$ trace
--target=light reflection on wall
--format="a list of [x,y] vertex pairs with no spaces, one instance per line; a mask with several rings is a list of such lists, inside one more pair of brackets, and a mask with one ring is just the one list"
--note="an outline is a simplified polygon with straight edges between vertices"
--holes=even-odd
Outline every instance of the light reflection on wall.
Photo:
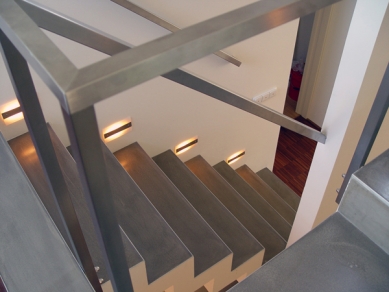
[[[178,155],[183,153],[194,147],[197,143],[198,141],[198,137],[193,137],[189,139],[184,141],[176,146],[175,149],[175,153]],[[186,147],[184,146],[189,145]]]
[[237,161],[241,158],[242,158],[245,153],[245,150],[240,150],[242,151],[239,151],[233,154],[226,159],[226,162],[229,164],[231,164]]
[[[24,112],[20,112],[16,114],[4,119],[3,117],[3,120],[6,126],[7,125],[14,123],[23,119],[24,118],[23,113]],[[13,100],[13,101],[7,103],[2,106],[0,111],[2,112],[0,113],[4,113],[14,109],[20,107],[20,106],[17,100]]]
[[106,138],[104,138],[104,134],[108,133],[117,129],[121,127],[126,124],[130,123],[131,121],[132,120],[128,118],[123,120],[122,120],[113,124],[103,129],[102,133],[102,137],[105,142],[108,142],[118,138],[131,131],[132,127],[132,126],[117,133],[110,136]]

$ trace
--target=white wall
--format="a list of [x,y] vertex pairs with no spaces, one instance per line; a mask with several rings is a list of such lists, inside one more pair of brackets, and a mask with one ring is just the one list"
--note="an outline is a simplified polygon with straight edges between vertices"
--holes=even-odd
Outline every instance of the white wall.
[[[376,1],[373,6],[369,0],[357,0],[356,5],[343,51],[323,126],[323,131],[327,136],[326,144],[318,144],[314,157],[289,241],[289,245],[297,240],[336,210],[337,206],[334,202],[337,194],[335,190],[340,186],[342,173],[346,171],[363,127],[373,99],[377,91],[384,71],[389,61],[388,43],[388,0]],[[386,137],[380,137],[378,141],[382,141],[388,148],[389,144],[386,133],[381,133]]]
[[[171,148],[182,141],[193,136],[199,136],[199,145],[181,156],[184,161],[200,153],[213,165],[238,150],[246,149],[246,156],[234,165],[236,167],[246,162],[255,172],[265,166],[272,168],[278,135],[278,127],[251,115],[167,80],[159,77],[152,80],[96,105],[98,120],[101,130],[116,121],[130,117],[133,123],[132,131],[118,139],[107,144],[114,151],[137,140],[151,156]],[[243,63],[239,68],[213,55],[187,65],[185,69],[241,95],[250,98],[275,86],[278,88],[277,96],[265,102],[266,106],[282,112],[286,94],[288,78],[298,24],[297,20],[230,47],[224,50],[237,57]],[[108,0],[85,0],[81,1],[39,0],[43,4],[134,45],[138,45],[164,35],[168,32]],[[179,26],[183,27],[255,1],[254,0],[236,1],[145,1],[138,4]],[[40,79],[34,74],[34,78],[45,115],[65,145],[69,143],[58,103]],[[78,68],[83,67],[107,56],[49,33],[47,33]],[[0,96],[0,106],[13,99],[14,95],[6,75],[4,65],[0,64],[1,89]],[[0,129],[7,140],[25,132],[26,128],[23,121],[7,126],[0,121]]]
[[[382,80],[383,75],[389,62],[389,9],[386,13],[378,38],[363,81],[353,113],[335,164],[320,207],[313,226],[316,226],[337,210],[338,205],[335,202],[337,194],[334,190],[340,187],[343,181],[341,174],[346,173],[369,113]],[[367,162],[376,157],[384,151],[389,148],[389,114],[387,113],[376,140],[371,151]]]
[[[316,20],[314,26],[313,30],[316,35],[312,39],[307,60],[307,65],[302,84],[296,111],[306,118],[309,119],[322,128],[324,119],[332,91],[347,34],[355,5],[356,0],[343,0],[318,12],[322,17],[321,21]],[[320,43],[320,47],[315,47],[315,43]]]

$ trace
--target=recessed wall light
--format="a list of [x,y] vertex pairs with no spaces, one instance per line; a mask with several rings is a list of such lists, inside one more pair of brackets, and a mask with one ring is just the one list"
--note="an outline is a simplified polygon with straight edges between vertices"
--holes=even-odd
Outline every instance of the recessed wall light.
[[197,137],[186,140],[175,147],[175,152],[177,155],[187,151],[188,150],[193,147],[198,143],[198,139]]
[[104,129],[103,133],[103,137],[105,140],[106,141],[110,141],[115,139],[123,135],[128,132],[131,128],[132,127],[132,123],[129,119],[118,122],[117,122]]
[[5,124],[7,125],[23,119],[23,113],[21,108],[18,102],[15,100],[5,105],[2,110],[2,114],[1,114]]
[[228,160],[226,160],[228,164],[231,164],[235,162],[240,159],[244,154],[245,156],[245,151],[243,150],[238,152],[237,152],[232,155],[231,156],[226,159]]

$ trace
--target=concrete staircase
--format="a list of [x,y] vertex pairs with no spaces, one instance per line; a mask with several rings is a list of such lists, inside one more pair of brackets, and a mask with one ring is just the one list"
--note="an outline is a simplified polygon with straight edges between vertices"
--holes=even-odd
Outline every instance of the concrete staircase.
[[374,160],[359,170],[352,176],[337,212],[266,265],[254,273],[244,281],[229,290],[234,292],[243,291],[257,291],[260,286],[262,291],[388,291],[389,283],[389,160],[389,149]]
[[[279,195],[274,190],[266,190],[266,196],[247,183],[243,175],[235,171],[223,161],[212,167],[200,155],[184,163],[170,150],[151,158],[146,154],[139,144],[134,143],[112,154],[103,143],[103,150],[112,187],[112,194],[125,248],[127,262],[135,291],[219,291],[235,281],[240,281],[252,273],[283,250],[289,235],[295,211],[285,200],[296,202],[295,194]],[[49,125],[49,130],[61,168],[66,178],[66,182],[89,249],[104,291],[113,291],[110,283],[88,213],[75,163],[69,151],[63,146]],[[54,222],[58,219],[51,202],[49,189],[29,134],[27,133],[9,141],[10,146]],[[270,172],[264,180],[269,189],[272,181],[276,180]],[[280,202],[281,206],[274,205],[274,201]],[[271,195],[277,198],[268,200]],[[260,178],[246,166],[251,173]],[[289,210],[284,213],[279,210]]]

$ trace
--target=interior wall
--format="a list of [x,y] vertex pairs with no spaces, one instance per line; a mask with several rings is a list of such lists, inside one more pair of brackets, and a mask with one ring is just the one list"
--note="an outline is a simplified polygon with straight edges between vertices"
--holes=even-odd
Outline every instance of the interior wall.
[[[310,49],[311,58],[307,58],[307,65],[302,84],[298,103],[296,111],[306,118],[309,119],[322,128],[325,116],[332,91],[342,53],[356,1],[357,0],[343,0],[321,11],[323,19],[315,22],[313,30],[316,34],[316,38],[312,38]],[[319,41],[320,46],[315,46]]]
[[[367,98],[365,90],[372,96],[376,94],[378,86],[382,78],[383,72],[371,70],[372,62],[378,62],[386,68],[388,60],[377,54],[377,46],[383,33],[387,35],[386,27],[383,32],[383,23],[388,7],[389,0],[379,0],[373,6],[369,0],[357,0],[341,58],[331,97],[322,130],[328,136],[325,144],[318,144],[316,150],[303,194],[289,240],[288,245],[293,243],[315,227],[319,220],[324,218],[324,212],[328,215],[333,213],[337,206],[334,202],[336,195],[336,190],[340,185],[333,185],[333,181],[340,178],[347,168],[351,159],[350,155],[348,161],[341,161],[346,157],[342,154],[352,155],[355,144],[350,143],[349,134],[357,140],[364,124],[363,120],[360,128],[353,123],[355,119],[362,120],[360,110],[365,114],[369,109],[364,103]],[[375,83],[376,87],[366,83]],[[383,47],[387,50],[387,45]]]
[[[337,196],[336,188],[340,188],[343,181],[341,174],[346,173],[367,119],[369,113],[377,93],[383,76],[389,61],[389,11],[387,11],[378,36],[377,41],[364,78],[352,116],[341,147],[332,173],[320,208],[315,221],[314,226],[318,225],[336,211],[339,205],[334,202]],[[389,148],[389,114],[387,113],[376,139],[367,161],[367,163]]]
[[[179,157],[186,160],[200,153],[213,165],[239,150],[246,149],[246,155],[232,166],[237,167],[245,163],[255,171],[265,167],[272,169],[278,136],[279,127],[261,119],[167,80],[158,77],[112,98],[96,104],[98,123],[101,130],[116,121],[130,117],[133,124],[132,130],[120,138],[106,144],[113,152],[137,140],[151,156],[173,148],[176,144],[193,136],[198,136],[199,140],[198,146]],[[213,55],[209,56],[185,66],[185,70],[192,72],[249,99],[273,87],[277,87],[277,95],[263,104],[281,112],[285,101],[289,73],[298,24],[297,20],[225,49],[225,51],[237,57],[243,63],[239,68]],[[67,0],[38,0],[41,4],[123,40],[129,44],[138,45],[165,35],[167,31],[108,0]],[[250,3],[255,0],[233,1],[186,1],[138,1],[140,5],[176,25],[184,27]],[[33,76],[46,119],[50,123],[65,145],[69,142],[58,102],[34,72]],[[80,68],[107,57],[103,54],[82,46],[47,32],[47,35],[57,44],[76,66]],[[1,86],[0,107],[15,98],[2,62],[0,68]],[[1,120],[0,129],[7,140],[26,132],[26,127],[23,121],[7,126]]]

